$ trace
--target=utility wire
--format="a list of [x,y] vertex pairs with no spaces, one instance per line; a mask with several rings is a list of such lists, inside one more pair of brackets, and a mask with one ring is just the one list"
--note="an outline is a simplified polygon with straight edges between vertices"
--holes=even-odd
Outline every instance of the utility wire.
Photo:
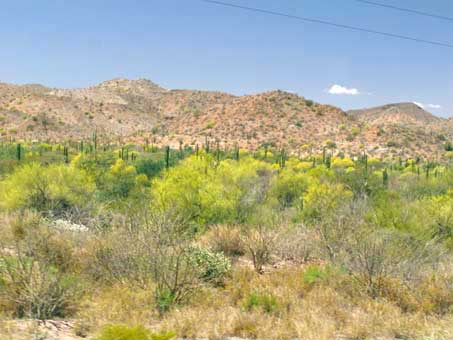
[[365,0],[351,0],[353,1],[370,5],[386,8],[404,12],[406,12],[418,15],[434,18],[453,22],[453,17],[444,16],[436,14],[412,9],[408,8],[399,7],[394,5],[387,4],[380,2]]
[[304,17],[294,15],[260,8],[244,6],[222,1],[210,0],[200,0],[200,1],[216,5],[244,10],[254,12],[275,16],[283,17],[300,21],[320,24],[338,28],[362,32],[405,40],[421,43],[445,47],[449,48],[453,48],[453,44],[445,43],[436,41],[421,39],[423,38],[412,37],[393,33],[374,30],[360,27],[332,22],[323,20]]

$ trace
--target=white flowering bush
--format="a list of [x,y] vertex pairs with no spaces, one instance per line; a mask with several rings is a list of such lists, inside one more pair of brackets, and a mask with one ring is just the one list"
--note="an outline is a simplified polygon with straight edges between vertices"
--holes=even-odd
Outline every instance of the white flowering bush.
[[205,282],[216,284],[221,284],[226,276],[231,270],[231,263],[229,259],[222,253],[216,253],[204,248],[198,247],[190,247],[188,251],[188,257],[189,261],[194,268],[199,272],[199,278]]

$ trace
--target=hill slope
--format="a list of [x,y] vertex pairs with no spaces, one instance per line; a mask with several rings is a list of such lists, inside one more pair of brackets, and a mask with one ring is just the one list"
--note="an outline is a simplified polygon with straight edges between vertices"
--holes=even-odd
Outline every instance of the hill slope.
[[300,152],[302,144],[306,152],[320,151],[325,144],[336,145],[336,150],[348,153],[357,153],[364,150],[377,155],[415,153],[427,156],[441,150],[442,141],[451,137],[453,128],[450,121],[434,117],[414,104],[408,103],[387,105],[383,107],[345,112],[338,108],[313,102],[291,93],[276,91],[238,97],[226,93],[190,90],[167,90],[146,79],[132,80],[118,78],[104,82],[96,86],[79,89],[53,89],[38,85],[12,85],[0,83],[0,117],[2,138],[14,139],[47,140],[81,139],[90,136],[94,130],[113,141],[118,140],[142,141],[146,138],[156,143],[176,146],[181,142],[188,145],[201,144],[207,138],[218,141],[224,146],[239,145],[244,148],[255,149],[266,143]]

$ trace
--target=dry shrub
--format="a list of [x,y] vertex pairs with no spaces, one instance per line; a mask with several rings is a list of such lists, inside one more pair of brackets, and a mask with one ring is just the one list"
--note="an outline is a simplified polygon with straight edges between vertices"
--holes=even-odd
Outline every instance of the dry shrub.
[[240,227],[234,226],[224,225],[212,226],[207,233],[200,240],[201,244],[211,249],[215,252],[221,252],[229,257],[236,257],[244,255],[246,250],[243,243],[241,239],[241,231]]
[[3,305],[17,317],[25,317],[41,319],[56,317],[63,317],[73,314],[82,291],[79,279],[73,274],[74,264],[72,258],[73,250],[70,235],[56,231],[50,228],[37,216],[31,213],[26,213],[13,217],[6,229],[7,238],[1,240],[0,249],[0,299]]
[[314,250],[314,241],[315,237],[314,233],[301,224],[293,227],[285,226],[278,227],[278,232],[274,247],[276,256],[281,260],[297,262],[304,262],[308,261]]
[[130,283],[126,284],[117,284],[113,286],[101,286],[86,296],[78,313],[77,318],[86,328],[93,329],[98,329],[104,325],[113,323],[134,324],[140,324],[157,318],[157,314],[154,308],[153,297],[154,286],[151,282],[148,287],[139,286]]
[[274,252],[277,238],[277,234],[274,229],[264,225],[260,224],[255,227],[244,228],[241,238],[248,255],[252,260],[255,271],[260,274],[264,274],[264,265],[270,263],[272,256]]

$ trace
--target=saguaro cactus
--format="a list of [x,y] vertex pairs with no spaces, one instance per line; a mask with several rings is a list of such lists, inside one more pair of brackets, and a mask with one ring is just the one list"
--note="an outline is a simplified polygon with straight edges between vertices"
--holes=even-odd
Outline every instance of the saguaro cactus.
[[21,145],[19,142],[16,147],[16,159],[19,161],[21,161]]
[[383,172],[383,185],[387,187],[388,185],[389,177],[388,172],[386,167]]
[[166,168],[168,171],[170,164],[170,147],[168,146],[166,146],[165,155],[165,162]]
[[64,146],[63,151],[65,163],[68,164],[69,162],[69,154],[68,147],[66,146]]

